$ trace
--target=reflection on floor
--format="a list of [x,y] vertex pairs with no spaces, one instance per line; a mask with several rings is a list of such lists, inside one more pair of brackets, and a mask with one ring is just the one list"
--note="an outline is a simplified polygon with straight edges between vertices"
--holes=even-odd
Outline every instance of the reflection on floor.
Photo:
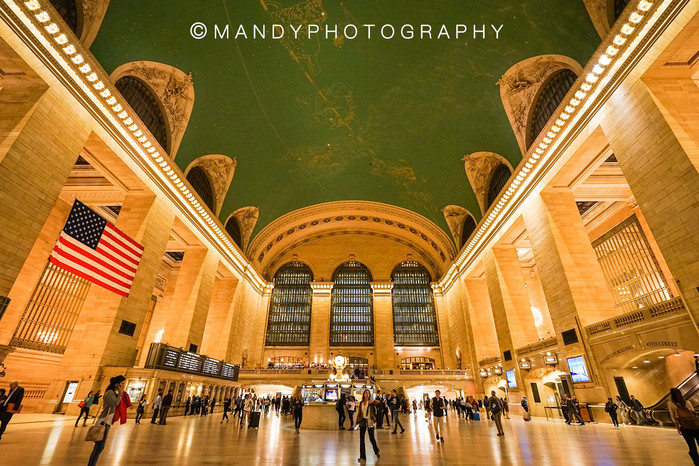
[[[459,464],[587,465],[600,464],[641,465],[690,465],[686,444],[675,430],[632,426],[617,431],[607,424],[576,426],[536,419],[526,424],[520,417],[504,421],[505,437],[497,437],[494,425],[489,420],[469,423],[450,415],[445,430],[445,443],[436,443],[430,426],[425,422],[423,412],[419,411],[416,415],[403,416],[406,434],[393,436],[387,428],[376,432],[382,459],[376,460],[368,444],[368,464],[400,465]],[[359,432],[303,430],[299,436],[294,434],[292,419],[272,414],[264,416],[259,430],[238,429],[236,422],[220,425],[219,413],[206,417],[172,417],[166,426],[152,425],[144,418],[144,424],[134,425],[133,420],[112,429],[99,465],[125,465],[148,464],[186,465],[217,464],[274,465],[321,464],[344,465],[358,464]],[[60,421],[10,424],[0,444],[0,464],[11,465],[53,464],[58,465],[86,464],[93,444],[83,441],[87,428],[74,428],[72,423],[59,417]]]

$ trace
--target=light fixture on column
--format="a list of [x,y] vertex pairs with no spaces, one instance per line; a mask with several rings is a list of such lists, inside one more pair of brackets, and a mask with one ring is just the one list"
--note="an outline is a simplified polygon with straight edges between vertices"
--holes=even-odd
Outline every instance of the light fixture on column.
[[544,360],[545,364],[552,366],[555,366],[558,362],[556,355],[553,355],[549,352],[547,352],[545,358],[544,356]]
[[522,358],[519,364],[520,368],[524,370],[530,370],[532,366],[531,362],[524,358]]

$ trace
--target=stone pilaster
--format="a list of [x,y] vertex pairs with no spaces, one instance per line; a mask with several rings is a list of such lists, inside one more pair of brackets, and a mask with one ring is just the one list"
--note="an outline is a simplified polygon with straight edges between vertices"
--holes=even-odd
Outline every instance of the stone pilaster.
[[[624,85],[618,89],[607,104],[602,126],[635,198],[675,280],[695,320],[699,319],[699,241],[699,176],[695,154],[693,161],[685,150],[642,82],[636,82],[632,86]],[[697,140],[697,130],[695,125],[686,128],[692,133],[692,138],[685,138],[685,147],[691,147]],[[692,92],[696,101],[696,83]]]
[[[61,362],[59,379],[53,383],[47,394],[45,410],[50,410],[63,389],[67,380],[81,381],[77,394],[78,399],[101,383],[101,369],[107,366],[134,366],[138,341],[163,256],[174,220],[174,214],[166,204],[151,194],[128,194],[124,202],[116,226],[145,247],[129,296],[125,298],[92,284],[80,316]],[[123,319],[136,324],[136,331],[133,336],[120,334],[119,329]]]
[[311,286],[313,290],[311,317],[311,331],[308,358],[310,363],[314,363],[327,362],[329,357],[329,337],[331,298],[333,282],[311,282]]
[[225,359],[231,333],[231,329],[235,312],[233,305],[234,298],[237,288],[238,280],[234,278],[221,278],[217,277],[214,283],[212,296],[201,346],[201,353],[219,359]]
[[387,368],[391,369],[396,367],[393,327],[392,292],[393,282],[371,282],[373,293],[374,323],[374,354],[377,368]]
[[[0,190],[0,287],[0,296],[7,296],[32,249],[57,200],[74,164],[90,133],[90,129],[73,111],[68,104],[62,100],[51,90],[45,92],[23,117],[17,133],[12,133],[0,142],[0,179],[2,183]],[[3,113],[3,122],[7,114]]]
[[[492,313],[486,280],[482,278],[468,278],[464,280],[464,284],[466,291],[465,304],[468,309],[473,332],[475,352],[478,361],[494,356],[502,356],[494,323],[491,317]],[[473,371],[477,371],[477,366]]]

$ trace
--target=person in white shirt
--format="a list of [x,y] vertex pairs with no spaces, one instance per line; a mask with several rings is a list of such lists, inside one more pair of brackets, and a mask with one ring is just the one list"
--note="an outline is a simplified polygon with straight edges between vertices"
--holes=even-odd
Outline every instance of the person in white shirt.
[[240,425],[243,426],[249,421],[249,417],[254,405],[254,401],[252,399],[250,394],[245,394],[245,400],[243,406],[243,414]]
[[153,403],[153,416],[151,422],[151,424],[156,424],[156,420],[158,417],[159,412],[162,404],[162,390],[159,390],[156,398],[154,402]]
[[354,429],[355,424],[354,423],[354,415],[356,408],[356,404],[354,396],[350,396],[348,399],[346,406],[348,414],[348,416],[350,420],[350,430]]

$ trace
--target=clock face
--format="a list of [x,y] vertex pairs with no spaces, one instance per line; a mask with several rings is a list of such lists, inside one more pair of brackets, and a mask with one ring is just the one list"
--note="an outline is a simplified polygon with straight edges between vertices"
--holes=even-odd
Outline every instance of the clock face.
[[343,356],[339,355],[335,357],[334,360],[336,366],[341,366],[344,364],[345,360],[345,359]]

